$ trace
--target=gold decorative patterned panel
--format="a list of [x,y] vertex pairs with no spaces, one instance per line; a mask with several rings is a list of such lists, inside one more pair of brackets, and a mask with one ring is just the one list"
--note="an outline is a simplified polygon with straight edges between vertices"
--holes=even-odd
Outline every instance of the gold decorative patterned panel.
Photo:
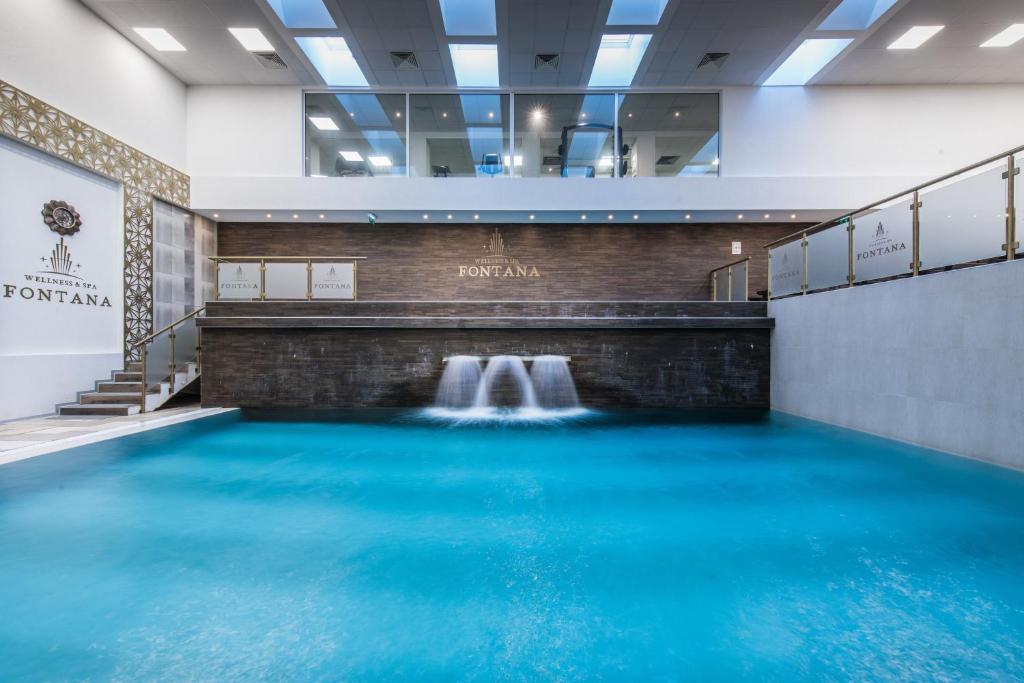
[[97,129],[0,80],[0,134],[122,183],[124,195],[124,348],[126,361],[139,360],[136,343],[152,332],[153,310],[153,197],[188,208],[190,187],[188,176]]

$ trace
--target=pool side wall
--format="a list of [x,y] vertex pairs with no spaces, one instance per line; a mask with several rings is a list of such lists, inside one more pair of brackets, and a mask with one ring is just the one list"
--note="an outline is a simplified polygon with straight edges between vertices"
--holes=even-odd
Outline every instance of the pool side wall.
[[212,327],[203,329],[203,406],[318,409],[392,407],[424,407],[432,404],[443,369],[443,358],[452,354],[571,355],[571,368],[583,404],[595,408],[656,407],[768,409],[770,375],[769,329],[492,329],[224,328]]
[[772,342],[772,407],[786,412],[1024,470],[1024,261],[1018,260],[773,301],[768,312],[776,321]]

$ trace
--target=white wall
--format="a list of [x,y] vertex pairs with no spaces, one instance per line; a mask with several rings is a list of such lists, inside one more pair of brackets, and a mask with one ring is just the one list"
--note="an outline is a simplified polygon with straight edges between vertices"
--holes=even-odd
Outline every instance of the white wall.
[[1024,103],[1024,85],[985,85],[981,86],[890,86],[787,88],[727,88],[723,94],[722,123],[722,173],[731,176],[919,176],[934,177],[1024,143],[1024,127],[1020,126]]
[[[1019,125],[1024,108],[1024,85],[931,86],[780,88],[725,88],[722,99],[722,176],[746,181],[714,195],[728,195],[722,209],[797,209],[846,210],[1024,142],[1024,129]],[[232,177],[298,177],[303,174],[301,90],[296,87],[208,87],[190,87],[188,101],[189,169],[201,210],[226,208],[229,196],[220,194],[221,180]],[[674,210],[706,195],[700,179],[644,179],[632,185],[618,183],[614,207],[609,203],[607,188],[565,192],[558,208],[644,208],[653,193]],[[389,185],[388,180],[376,179],[358,191],[332,194],[332,207],[342,209],[354,204],[384,207],[392,200],[408,204],[411,197],[429,196],[437,187],[432,178],[421,178],[422,191]],[[758,198],[775,194],[779,185],[773,178],[796,178],[813,182],[793,185],[800,203],[762,201]],[[533,198],[534,189],[514,185],[502,191]],[[263,193],[252,192],[252,209],[265,208]],[[351,179],[334,182],[355,189]],[[305,198],[316,190],[301,190]]]
[[1024,290],[1024,262],[1020,260],[772,301],[768,312],[777,321],[772,340],[772,408],[806,417],[1019,468],[1024,468],[1024,317],[1021,313],[1021,294]]
[[[90,388],[95,380],[108,377],[111,370],[121,366],[123,331],[123,252],[122,193],[120,185],[14,142],[0,139],[0,242],[5,246],[0,252],[0,420],[52,412],[56,403],[73,401],[78,391]],[[80,214],[81,228],[73,235],[59,235],[43,222],[43,205],[53,200],[68,202]]]
[[185,170],[185,86],[150,58],[76,0],[0,0],[0,78],[44,101],[176,168]]
[[276,86],[193,86],[188,89],[187,104],[187,127],[188,135],[186,172],[194,176],[303,176],[302,147],[303,125],[302,94],[300,88]]

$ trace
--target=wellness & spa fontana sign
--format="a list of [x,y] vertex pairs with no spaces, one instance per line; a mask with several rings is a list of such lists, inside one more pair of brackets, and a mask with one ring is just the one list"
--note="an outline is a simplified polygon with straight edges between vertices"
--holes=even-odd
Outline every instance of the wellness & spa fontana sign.
[[2,299],[18,299],[46,304],[60,304],[103,307],[112,307],[109,296],[101,292],[96,284],[85,276],[85,268],[74,256],[64,237],[70,239],[80,232],[83,222],[80,214],[67,202],[55,200],[45,203],[42,212],[44,224],[60,237],[48,255],[40,255],[38,266],[34,268],[27,266],[14,283],[6,280],[2,284]]
[[538,278],[542,276],[536,266],[524,264],[510,253],[497,227],[483,248],[485,256],[474,259],[472,264],[459,264],[458,269],[458,277],[463,278]]

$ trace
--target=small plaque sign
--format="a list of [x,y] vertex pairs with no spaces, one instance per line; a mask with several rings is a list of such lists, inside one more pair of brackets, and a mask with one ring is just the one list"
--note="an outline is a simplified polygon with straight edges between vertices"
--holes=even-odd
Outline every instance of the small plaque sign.
[[742,255],[742,245],[740,241],[732,241],[732,255]]

